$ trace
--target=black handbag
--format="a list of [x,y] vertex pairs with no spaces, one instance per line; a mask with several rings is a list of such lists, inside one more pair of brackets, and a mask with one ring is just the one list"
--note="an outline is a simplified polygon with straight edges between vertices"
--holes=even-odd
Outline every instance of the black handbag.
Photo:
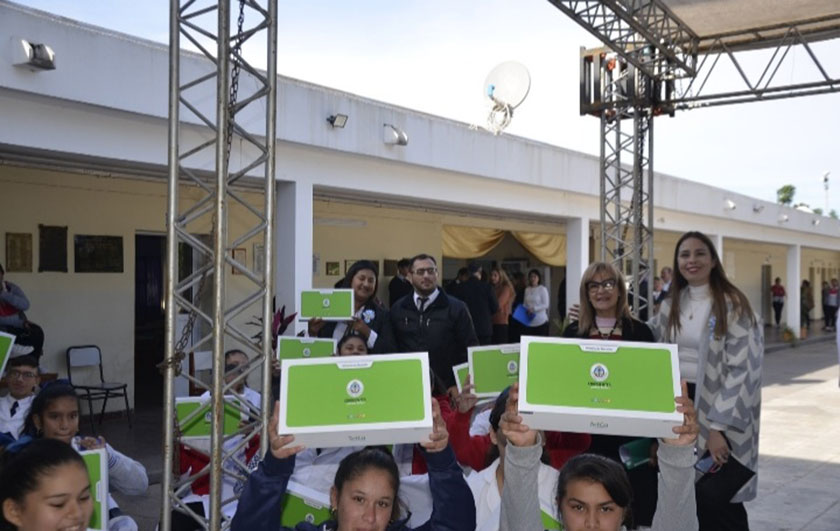
[[[756,473],[730,455],[726,463],[713,466],[698,479],[695,485],[695,489],[697,496],[710,501],[715,501],[719,503],[729,503],[734,496],[754,477]],[[698,463],[698,465],[706,459],[711,459],[708,450]]]

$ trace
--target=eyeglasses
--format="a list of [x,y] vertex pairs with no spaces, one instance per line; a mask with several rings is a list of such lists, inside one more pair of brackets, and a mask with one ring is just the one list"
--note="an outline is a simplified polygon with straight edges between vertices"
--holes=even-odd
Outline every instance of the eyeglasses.
[[616,279],[608,279],[601,282],[591,281],[586,283],[586,288],[589,293],[596,293],[600,290],[598,289],[603,287],[604,291],[610,292],[614,290],[617,284]]
[[427,275],[432,276],[437,273],[437,267],[430,267],[428,268],[419,268],[412,271],[412,275],[423,276]]
[[241,374],[245,372],[245,365],[229,364],[225,364],[224,370],[226,375],[237,375]]
[[28,379],[35,378],[38,374],[35,372],[29,371],[9,370],[7,373],[9,379],[14,379],[18,378],[23,379]]

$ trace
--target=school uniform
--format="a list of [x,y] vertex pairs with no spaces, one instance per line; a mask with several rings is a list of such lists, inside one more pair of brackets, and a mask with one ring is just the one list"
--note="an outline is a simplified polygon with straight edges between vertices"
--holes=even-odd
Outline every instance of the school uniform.
[[0,397],[0,433],[7,433],[15,439],[19,439],[23,429],[25,419],[30,410],[34,395],[30,395],[24,398],[16,399],[10,395]]

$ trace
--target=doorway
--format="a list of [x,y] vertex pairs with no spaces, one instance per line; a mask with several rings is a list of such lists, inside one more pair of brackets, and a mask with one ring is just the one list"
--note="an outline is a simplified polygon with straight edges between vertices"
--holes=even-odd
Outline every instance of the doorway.
[[134,373],[135,407],[139,409],[146,408],[161,407],[163,403],[163,379],[156,365],[163,359],[165,346],[164,275],[166,238],[162,235],[150,234],[136,234],[135,239],[135,294]]

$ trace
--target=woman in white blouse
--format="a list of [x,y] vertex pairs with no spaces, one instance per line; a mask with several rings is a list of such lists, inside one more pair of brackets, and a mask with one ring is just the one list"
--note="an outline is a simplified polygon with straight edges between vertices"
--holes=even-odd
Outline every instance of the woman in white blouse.
[[[678,344],[681,377],[689,382],[697,412],[700,431],[697,443],[698,457],[708,452],[720,467],[732,459],[757,472],[761,386],[761,367],[764,350],[763,323],[754,313],[747,298],[727,277],[714,246],[708,237],[698,232],[688,232],[677,241],[674,257],[674,276],[668,296],[663,302],[660,312],[648,323],[657,340]],[[757,476],[753,477],[728,500],[710,490],[697,488],[698,517],[701,531],[748,530],[747,514],[743,503],[756,497]]]
[[549,327],[548,310],[550,306],[549,292],[545,286],[541,284],[541,275],[537,269],[531,269],[528,275],[528,286],[525,291],[523,304],[528,314],[530,321],[523,332],[523,335],[544,336],[548,336],[549,332]]

